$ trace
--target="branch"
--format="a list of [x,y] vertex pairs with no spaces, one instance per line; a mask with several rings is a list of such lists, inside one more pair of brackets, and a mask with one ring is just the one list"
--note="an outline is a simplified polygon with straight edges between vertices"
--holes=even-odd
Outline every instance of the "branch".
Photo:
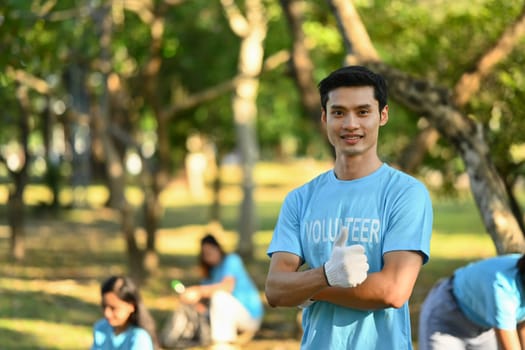
[[88,5],[84,6],[75,7],[70,9],[50,12],[46,12],[39,16],[38,17],[48,21],[61,21],[73,19],[84,18],[90,17],[94,9],[91,6]]
[[275,69],[285,63],[289,62],[291,58],[291,53],[287,50],[280,50],[267,58],[264,62],[263,65],[263,72],[271,71],[271,70]]
[[161,114],[160,119],[170,119],[180,112],[193,108],[203,103],[214,99],[220,96],[229,91],[233,90],[241,77],[237,76],[215,86],[204,90],[184,98],[181,102],[175,103],[168,108],[164,109]]
[[150,0],[144,1],[146,0],[125,0],[124,4],[124,8],[132,12],[136,13],[139,18],[146,24],[150,24],[154,21],[153,9],[153,5]]
[[520,15],[513,23],[509,25],[495,44],[485,52],[477,62],[473,71],[464,73],[456,85],[454,89],[455,102],[458,106],[462,106],[466,104],[475,92],[479,90],[482,79],[489,74],[493,67],[505,58],[514,48],[519,43],[519,39],[525,34],[525,4]]
[[[216,98],[229,91],[232,91],[237,85],[242,76],[238,75],[231,79],[221,83],[213,87],[183,98],[183,102],[174,103],[171,107],[164,109],[161,114],[160,118],[168,120],[172,118],[178,113],[188,110],[197,106],[198,105]],[[263,72],[267,72],[272,70],[289,61],[290,57],[290,53],[282,49],[266,59],[263,66]]]
[[29,87],[44,95],[49,94],[51,89],[48,83],[44,80],[36,77],[23,70],[15,69],[9,66],[6,69],[7,75],[22,85]]
[[242,37],[246,36],[249,31],[249,24],[245,17],[241,13],[234,0],[221,0],[222,5],[227,19],[228,19],[230,26],[232,30],[237,36]]
[[343,41],[350,47],[347,47],[347,56],[346,60],[348,64],[356,64],[363,61],[379,61],[381,60],[375,48],[361,19],[352,2],[348,0],[327,0],[328,4],[331,6],[336,17],[341,32],[345,40]]

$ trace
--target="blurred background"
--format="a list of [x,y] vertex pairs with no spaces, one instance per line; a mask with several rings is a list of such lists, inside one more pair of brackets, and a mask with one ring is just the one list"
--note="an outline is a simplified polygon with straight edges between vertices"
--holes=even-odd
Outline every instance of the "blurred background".
[[[91,343],[91,325],[101,316],[99,284],[109,274],[126,273],[138,281],[159,327],[178,301],[169,284],[171,278],[197,282],[196,257],[199,239],[207,232],[215,233],[230,251],[240,252],[262,292],[269,259],[265,253],[281,204],[288,191],[332,167],[333,156],[321,125],[317,82],[333,70],[348,64],[362,64],[385,75],[389,86],[389,123],[380,131],[379,152],[384,161],[421,179],[431,191],[435,213],[431,260],[422,271],[411,300],[412,322],[416,325],[419,305],[434,282],[470,260],[510,252],[525,252],[523,209],[525,65],[525,5],[522,1],[470,0],[325,0],[4,0],[0,5],[0,289],[0,349],[87,349]],[[249,345],[250,349],[297,349],[300,335],[295,308],[268,309],[262,330]],[[413,330],[414,343],[417,348],[417,329]]]

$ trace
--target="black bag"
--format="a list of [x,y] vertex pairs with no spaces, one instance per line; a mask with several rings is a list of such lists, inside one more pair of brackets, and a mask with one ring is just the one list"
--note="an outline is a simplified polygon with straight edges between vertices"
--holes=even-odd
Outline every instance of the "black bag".
[[180,304],[178,308],[170,315],[160,333],[159,338],[160,343],[163,348],[172,349],[182,349],[194,346],[205,346],[211,344],[211,334],[209,317],[198,312],[191,305]]

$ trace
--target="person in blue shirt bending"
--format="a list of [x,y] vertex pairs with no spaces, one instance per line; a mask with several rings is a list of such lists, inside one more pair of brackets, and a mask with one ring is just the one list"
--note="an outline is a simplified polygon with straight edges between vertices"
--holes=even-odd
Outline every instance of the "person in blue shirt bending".
[[418,346],[419,350],[458,350],[462,349],[477,350],[502,350],[525,349],[525,255],[517,254],[506,254],[499,256],[483,259],[469,264],[456,270],[452,277],[439,280],[426,297],[420,312]]
[[101,288],[102,306],[104,318],[96,322],[93,328],[93,342],[91,350],[151,350],[155,349],[157,342],[155,324],[153,319],[143,303],[138,289],[134,282],[128,277],[122,276],[112,276],[102,283]]
[[307,350],[328,349],[338,350],[345,349],[403,350],[412,349],[411,329],[408,301],[422,266],[429,258],[433,213],[429,194],[422,182],[384,163],[377,154],[379,129],[388,123],[387,87],[384,78],[362,66],[347,66],[334,71],[319,83],[322,110],[321,119],[329,140],[335,150],[335,163],[333,168],[289,193],[282,206],[267,253],[271,257],[265,290],[269,304],[273,306],[304,306],[301,348]]

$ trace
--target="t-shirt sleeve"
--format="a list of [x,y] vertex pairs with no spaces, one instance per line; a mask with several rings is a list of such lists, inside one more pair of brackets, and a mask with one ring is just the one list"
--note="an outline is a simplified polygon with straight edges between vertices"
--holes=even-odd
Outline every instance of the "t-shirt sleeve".
[[272,239],[267,250],[268,257],[271,257],[273,253],[281,251],[284,252],[288,252],[297,255],[304,261],[304,257],[300,240],[300,230],[299,207],[298,192],[295,190],[288,194],[283,203],[278,218],[273,234]]
[[229,277],[235,277],[235,278],[240,275],[243,271],[243,263],[239,255],[235,254],[228,254],[225,260],[225,264],[222,278]]
[[244,267],[242,260],[238,254],[231,253],[226,255],[222,263],[212,269],[209,278],[202,280],[202,284],[206,285],[209,284],[220,283],[224,278],[229,277],[233,277],[236,279],[243,273]]
[[493,322],[495,328],[507,330],[515,330],[517,325],[517,318],[516,311],[519,307],[520,303],[520,296],[519,292],[514,290],[507,280],[498,275],[493,285],[494,292],[493,299],[489,304],[488,308],[493,305],[494,309],[493,312],[488,312],[489,318],[494,316],[494,319],[490,321]]
[[422,252],[424,258],[423,264],[428,261],[430,253],[430,243],[432,230],[433,212],[430,196],[426,188],[419,181],[414,181],[401,192],[397,196],[391,203],[391,215],[388,222],[387,233],[385,236],[383,253],[399,250],[410,250]]

